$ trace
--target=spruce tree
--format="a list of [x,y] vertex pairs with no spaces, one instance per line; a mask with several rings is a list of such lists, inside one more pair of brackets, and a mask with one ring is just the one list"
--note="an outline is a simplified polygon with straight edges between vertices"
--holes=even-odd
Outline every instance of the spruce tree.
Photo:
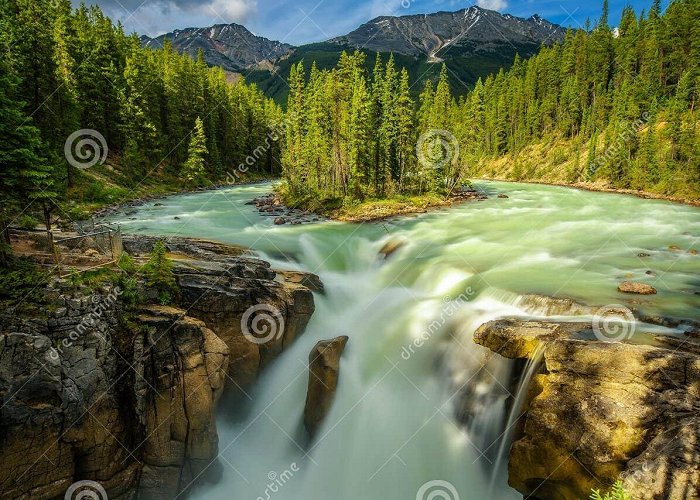
[[195,126],[192,132],[188,150],[188,157],[182,168],[182,174],[187,184],[194,186],[198,186],[202,184],[205,178],[205,158],[208,153],[206,137],[202,120],[198,116],[195,122]]

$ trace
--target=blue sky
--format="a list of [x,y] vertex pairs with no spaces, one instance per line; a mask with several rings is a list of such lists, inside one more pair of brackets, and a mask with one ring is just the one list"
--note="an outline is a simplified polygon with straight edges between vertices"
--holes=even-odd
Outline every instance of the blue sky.
[[[296,45],[323,40],[347,33],[368,20],[381,15],[401,15],[436,12],[441,10],[452,11],[476,5],[523,17],[537,14],[555,23],[577,27],[582,25],[588,17],[594,19],[600,16],[602,0],[370,0],[85,0],[101,5],[110,17],[121,20],[128,30],[153,36],[179,28],[208,26],[213,24],[235,22],[244,25],[256,34]],[[649,8],[652,0],[610,0],[611,23],[616,23],[625,4],[630,3],[637,12]]]

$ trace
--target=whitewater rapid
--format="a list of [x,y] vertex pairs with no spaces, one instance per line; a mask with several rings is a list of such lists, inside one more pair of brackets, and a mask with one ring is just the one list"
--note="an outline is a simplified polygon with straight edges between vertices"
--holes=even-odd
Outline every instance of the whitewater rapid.
[[[208,238],[250,246],[278,269],[296,269],[320,275],[326,291],[315,296],[316,311],[304,334],[268,368],[246,396],[222,401],[218,419],[221,475],[217,482],[196,486],[191,497],[205,499],[412,499],[438,490],[463,499],[521,498],[507,483],[503,466],[493,473],[507,450],[506,401],[511,392],[512,364],[504,360],[481,369],[485,350],[472,342],[473,330],[488,320],[506,316],[539,317],[553,312],[522,300],[529,294],[568,297],[589,305],[618,304],[621,299],[615,288],[623,278],[647,282],[659,289],[657,297],[638,299],[648,313],[700,318],[700,257],[687,251],[698,247],[700,209],[658,201],[542,186],[481,182],[476,185],[492,198],[409,219],[399,219],[380,224],[344,224],[332,222],[301,226],[278,226],[245,203],[271,190],[264,184],[173,197],[145,205],[130,217],[114,216],[126,232]],[[315,441],[310,442],[303,429],[302,419],[308,376],[308,354],[316,341],[348,334],[335,402]],[[380,248],[389,241],[403,243],[387,260],[379,256]],[[468,401],[469,419],[456,419]],[[507,200],[494,196],[505,191]]]

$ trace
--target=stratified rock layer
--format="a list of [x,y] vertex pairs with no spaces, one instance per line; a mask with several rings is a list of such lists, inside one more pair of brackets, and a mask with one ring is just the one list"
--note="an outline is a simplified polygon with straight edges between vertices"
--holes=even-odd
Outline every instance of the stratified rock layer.
[[[314,309],[313,294],[303,283],[321,285],[317,277],[298,273],[278,274],[268,264],[249,255],[245,249],[204,241],[175,238],[167,242],[182,297],[176,308],[151,305],[125,315],[119,288],[110,285],[95,291],[58,282],[46,289],[47,306],[33,314],[18,315],[6,310],[0,317],[0,489],[3,498],[26,499],[62,498],[70,485],[79,480],[97,480],[107,491],[110,499],[130,498],[149,499],[174,498],[208,470],[219,452],[214,409],[225,386],[242,389],[256,379],[260,370],[293,341],[304,328]],[[247,310],[262,305],[279,309],[283,322],[269,343],[259,344],[243,336],[241,322]],[[124,247],[139,259],[152,249],[156,238],[124,237]],[[157,292],[141,283],[140,294],[147,303],[157,303]]]
[[694,350],[591,340],[591,323],[562,323],[501,320],[484,324],[475,334],[475,341],[506,357],[513,358],[530,358],[540,344],[544,350],[542,371],[532,381],[525,406],[526,414],[512,445],[509,462],[509,484],[526,496],[533,495],[539,498],[587,498],[592,488],[607,488],[620,477],[633,499],[700,499],[700,358]]

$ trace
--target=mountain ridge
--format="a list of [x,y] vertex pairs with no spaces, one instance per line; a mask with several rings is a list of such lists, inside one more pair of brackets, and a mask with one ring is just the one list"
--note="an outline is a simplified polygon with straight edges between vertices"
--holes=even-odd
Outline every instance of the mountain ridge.
[[461,10],[399,16],[379,16],[362,24],[349,33],[320,42],[295,46],[256,35],[240,24],[219,24],[203,28],[189,28],[173,31],[155,38],[141,37],[142,44],[147,47],[160,47],[168,38],[175,49],[195,57],[201,48],[208,64],[221,67],[228,72],[244,74],[247,80],[257,84],[266,94],[283,103],[288,89],[282,84],[280,76],[287,76],[292,65],[302,61],[307,68],[315,61],[320,70],[334,67],[343,51],[360,50],[367,53],[368,66],[377,53],[385,57],[394,53],[397,65],[407,68],[412,78],[419,80],[418,87],[426,80],[437,78],[436,63],[444,62],[450,70],[450,83],[455,88],[469,89],[481,78],[511,66],[516,54],[526,58],[536,53],[541,45],[564,40],[566,29],[550,22],[536,14],[525,18],[473,6]]
[[391,52],[416,56],[425,55],[438,61],[437,52],[449,46],[468,46],[473,51],[478,48],[483,52],[494,50],[504,43],[515,46],[532,44],[539,45],[550,40],[555,41],[563,39],[567,30],[542,18],[536,14],[528,18],[523,18],[475,6],[452,12],[443,11],[427,14],[415,14],[403,16],[379,16],[363,24],[348,34],[330,39],[329,42],[380,52]]
[[236,72],[253,68],[265,69],[271,65],[280,58],[288,54],[296,48],[292,45],[258,36],[251,32],[243,25],[233,23],[229,24],[216,24],[208,27],[200,28],[193,27],[177,30],[152,38],[144,35],[140,37],[141,42],[144,47],[162,47],[166,39],[170,41],[175,49],[182,53],[195,57],[200,49],[203,51],[205,61],[212,66],[220,66],[226,70]]

